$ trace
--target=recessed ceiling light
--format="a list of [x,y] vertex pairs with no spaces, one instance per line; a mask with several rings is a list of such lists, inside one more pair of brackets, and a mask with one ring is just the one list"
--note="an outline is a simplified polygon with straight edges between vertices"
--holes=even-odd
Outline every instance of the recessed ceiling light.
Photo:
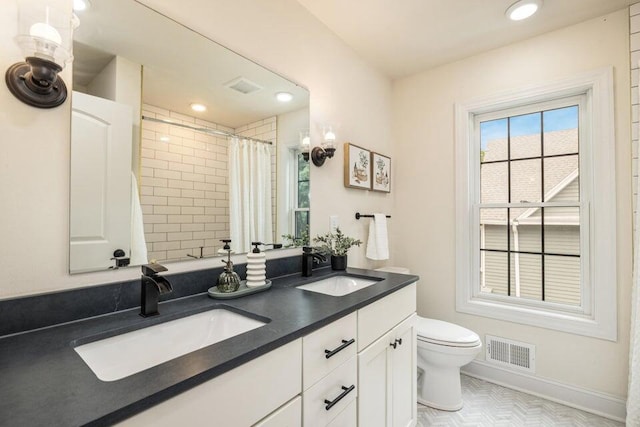
[[202,112],[206,111],[207,107],[205,105],[197,103],[193,103],[190,105],[192,109],[193,110],[197,112]]
[[160,141],[165,142],[169,142],[170,140],[171,139],[167,136],[161,136],[159,139]]
[[508,8],[505,13],[507,17],[512,20],[517,21],[522,20],[528,18],[537,12],[542,6],[542,0],[519,0]]
[[288,102],[292,100],[293,99],[293,95],[291,93],[285,92],[280,92],[276,93],[276,99],[281,102]]
[[76,11],[83,11],[89,8],[91,4],[90,4],[89,0],[73,0],[73,10]]

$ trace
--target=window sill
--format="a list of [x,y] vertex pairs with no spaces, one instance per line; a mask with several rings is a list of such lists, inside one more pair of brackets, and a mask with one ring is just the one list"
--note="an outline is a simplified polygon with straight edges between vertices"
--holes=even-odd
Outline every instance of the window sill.
[[456,304],[456,311],[469,314],[531,326],[613,341],[618,340],[614,321],[611,328],[612,321],[599,321],[588,315],[529,307],[521,305],[504,303],[481,298],[459,298]]

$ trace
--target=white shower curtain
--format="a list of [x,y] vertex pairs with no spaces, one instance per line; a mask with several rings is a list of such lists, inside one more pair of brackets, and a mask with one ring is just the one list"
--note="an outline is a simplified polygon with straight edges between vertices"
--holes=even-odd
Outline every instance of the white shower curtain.
[[271,175],[271,145],[264,143],[248,140],[241,140],[237,137],[229,138],[230,234],[232,249],[237,253],[249,252],[251,241],[259,241],[265,243],[273,242]]

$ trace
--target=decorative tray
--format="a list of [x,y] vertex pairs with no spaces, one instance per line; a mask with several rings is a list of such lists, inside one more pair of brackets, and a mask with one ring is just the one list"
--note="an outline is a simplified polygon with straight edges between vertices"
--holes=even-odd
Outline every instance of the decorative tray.
[[228,293],[219,292],[217,286],[212,287],[208,289],[208,295],[213,298],[218,299],[232,299],[241,297],[255,293],[267,290],[271,287],[272,283],[271,280],[266,279],[264,285],[256,287],[249,288],[246,284],[246,280],[242,280],[240,283],[240,286],[237,291],[233,292],[226,292]]

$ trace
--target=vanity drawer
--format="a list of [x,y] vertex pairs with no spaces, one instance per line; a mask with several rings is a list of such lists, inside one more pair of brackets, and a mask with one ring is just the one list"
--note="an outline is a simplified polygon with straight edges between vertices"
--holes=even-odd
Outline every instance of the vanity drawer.
[[307,390],[333,370],[355,355],[356,354],[357,334],[357,314],[354,312],[308,335],[303,338],[303,390]]
[[258,423],[253,426],[255,427],[301,427],[302,398],[298,396],[274,412]]
[[357,350],[361,351],[416,311],[416,283],[413,283],[359,310],[358,311],[358,343]]
[[303,425],[306,427],[325,427],[348,407],[350,403],[355,401],[357,394],[357,357],[354,356],[336,369],[308,390],[303,393]]
[[327,425],[327,427],[357,427],[357,403],[355,398],[350,404]]

